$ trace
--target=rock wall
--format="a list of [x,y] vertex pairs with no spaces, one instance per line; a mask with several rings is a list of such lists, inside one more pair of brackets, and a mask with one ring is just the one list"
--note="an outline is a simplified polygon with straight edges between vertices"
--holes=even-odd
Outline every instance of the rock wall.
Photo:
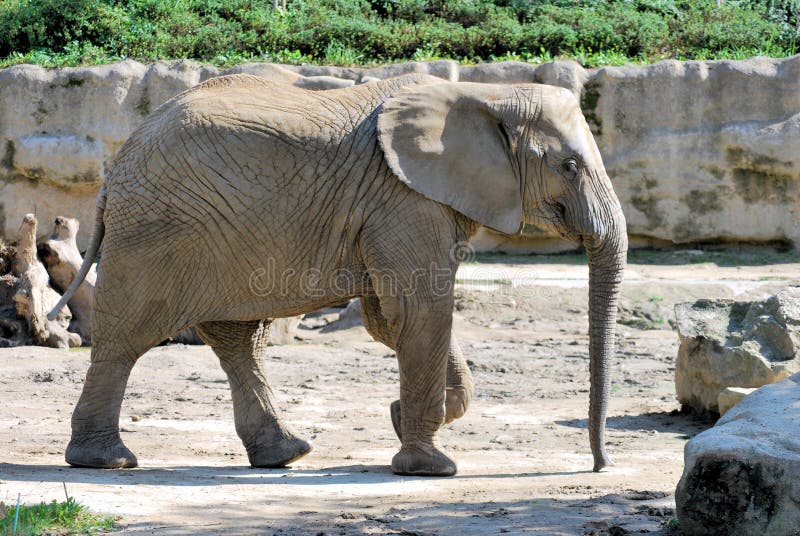
[[[24,64],[0,70],[0,235],[12,240],[24,213],[35,212],[43,223],[61,214],[81,219],[80,247],[85,247],[92,224],[94,197],[116,151],[143,118],[171,96],[213,76],[241,71],[314,89],[340,87],[410,72],[422,72],[453,81],[550,84],[566,87],[579,96],[624,209],[633,245],[726,241],[790,241],[800,246],[800,57],[779,59],[757,58],[745,61],[663,62],[647,66],[606,67],[589,71],[570,61],[535,65],[513,62],[461,66],[451,61],[412,62],[369,69],[316,66],[241,65],[227,71],[186,61],[156,63],[148,66],[130,60],[98,67],[48,70]],[[477,241],[482,249],[557,251],[573,247],[534,230],[529,236],[510,238],[484,230]]]

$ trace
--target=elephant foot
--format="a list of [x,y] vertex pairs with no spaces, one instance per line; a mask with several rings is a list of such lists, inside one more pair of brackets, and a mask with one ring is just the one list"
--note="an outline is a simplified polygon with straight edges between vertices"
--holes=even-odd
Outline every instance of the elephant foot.
[[110,436],[100,435],[73,437],[67,447],[65,454],[65,459],[67,463],[75,467],[100,468],[106,469],[131,468],[138,466],[137,458],[124,444],[116,432]]
[[594,461],[593,472],[599,472],[604,469],[615,465],[613,461],[609,458],[604,451],[596,456]]
[[288,465],[309,453],[312,449],[312,445],[308,442],[294,436],[282,437],[278,442],[274,442],[268,445],[258,444],[247,448],[248,456],[251,466],[262,468],[280,468]]
[[404,447],[395,455],[392,461],[392,470],[395,474],[417,476],[451,476],[456,474],[457,470],[456,464],[452,459],[442,452],[431,445],[423,445],[425,446]]

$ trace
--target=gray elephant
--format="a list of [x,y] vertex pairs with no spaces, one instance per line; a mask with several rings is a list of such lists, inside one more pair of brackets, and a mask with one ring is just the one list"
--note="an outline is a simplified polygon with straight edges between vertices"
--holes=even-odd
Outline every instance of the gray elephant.
[[617,301],[627,249],[626,223],[595,143],[573,94],[555,87],[452,83],[422,75],[410,75],[344,89],[314,92],[242,74],[211,79],[173,98],[151,115],[122,147],[99,195],[93,238],[73,287],[78,286],[103,242],[95,299],[92,356],[83,391],[74,411],[66,461],[74,466],[133,467],[138,461],[121,440],[117,421],[128,375],[139,357],[160,341],[191,325],[219,357],[232,391],[236,429],[254,467],[283,467],[311,450],[280,417],[261,362],[271,319],[300,314],[360,296],[366,328],[374,337],[396,351],[400,374],[400,399],[391,413],[403,446],[392,460],[392,470],[403,475],[453,475],[457,465],[435,445],[438,427],[464,414],[472,394],[472,379],[452,330],[453,284],[459,260],[458,250],[482,224],[505,233],[518,233],[525,223],[548,229],[586,246],[590,269],[590,392],[589,431],[595,471],[609,464],[604,439]]

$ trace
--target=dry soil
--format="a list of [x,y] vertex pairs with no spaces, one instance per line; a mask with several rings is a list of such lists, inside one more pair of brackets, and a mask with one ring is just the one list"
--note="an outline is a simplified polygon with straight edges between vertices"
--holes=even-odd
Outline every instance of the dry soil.
[[459,275],[455,327],[476,379],[476,396],[466,416],[441,430],[440,443],[459,463],[459,475],[449,478],[415,478],[392,475],[388,464],[399,445],[389,419],[389,403],[399,395],[396,357],[358,326],[339,330],[337,309],[309,315],[300,326],[295,344],[270,348],[265,359],[273,386],[288,420],[314,444],[314,451],[285,470],[251,469],[234,429],[228,383],[209,347],[172,345],[152,349],[138,363],[129,382],[121,417],[122,438],[139,457],[140,467],[132,470],[70,469],[63,461],[71,411],[79,395],[90,350],[61,351],[32,347],[0,350],[0,501],[14,502],[19,492],[26,503],[63,498],[65,491],[95,511],[117,515],[124,534],[448,534],[471,535],[531,533],[552,535],[621,534],[625,531],[669,534],[674,523],[674,489],[682,470],[682,452],[686,440],[714,423],[681,413],[674,394],[673,377],[678,338],[671,326],[673,304],[702,297],[758,298],[799,280],[798,256],[770,250],[634,253],[623,290],[607,439],[615,467],[592,474],[587,432],[588,375],[585,261],[576,256],[528,257],[485,256],[463,266]]

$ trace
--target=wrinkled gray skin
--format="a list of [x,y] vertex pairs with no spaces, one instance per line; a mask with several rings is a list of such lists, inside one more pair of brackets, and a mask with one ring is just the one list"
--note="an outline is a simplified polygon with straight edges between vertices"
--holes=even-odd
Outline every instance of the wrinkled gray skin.
[[138,461],[119,439],[118,418],[126,382],[135,361],[153,345],[188,326],[194,326],[218,356],[231,384],[236,427],[254,467],[284,467],[311,449],[280,417],[262,363],[270,319],[300,314],[360,296],[367,330],[397,353],[400,375],[400,398],[391,411],[403,445],[392,461],[392,469],[399,474],[453,475],[457,465],[435,445],[438,427],[464,414],[472,394],[472,379],[452,330],[453,286],[460,249],[481,224],[513,234],[525,223],[550,229],[585,245],[590,263],[590,440],[596,471],[609,464],[603,441],[617,300],[627,246],[625,221],[596,146],[574,97],[565,90],[543,85],[515,86],[450,83],[419,74],[337,90],[312,92],[245,75],[212,79],[172,99],[147,119],[122,148],[100,195],[93,241],[85,259],[92,259],[102,239],[104,249],[98,271],[92,355],[84,389],[74,412],[66,460],[74,466],[133,467]]

